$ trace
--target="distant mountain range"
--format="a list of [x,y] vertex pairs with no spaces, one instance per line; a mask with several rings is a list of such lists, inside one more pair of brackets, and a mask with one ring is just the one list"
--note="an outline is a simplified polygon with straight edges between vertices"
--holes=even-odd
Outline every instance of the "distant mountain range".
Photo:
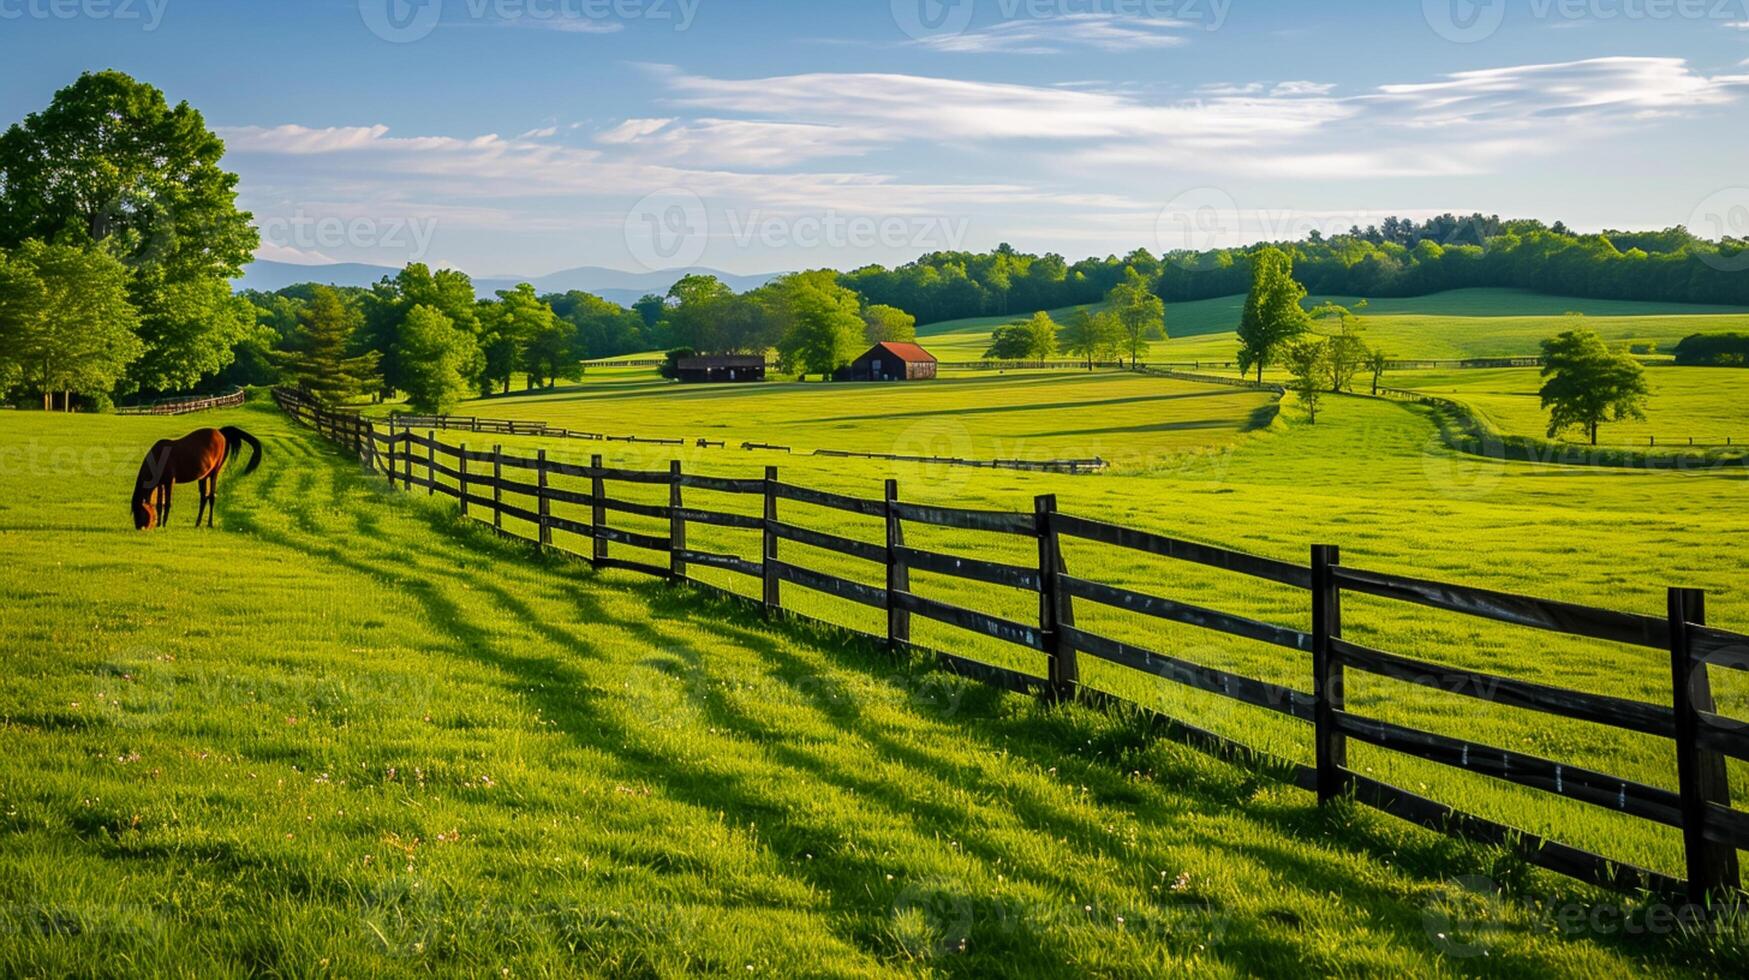
[[[762,286],[782,273],[739,275],[701,267],[645,272],[633,272],[597,267],[580,267],[531,278],[500,276],[473,279],[477,294],[484,299],[527,280],[542,294],[582,290],[627,307],[647,293],[664,294],[676,281],[689,274],[711,274],[739,293]],[[245,268],[244,276],[233,282],[233,288],[271,292],[296,284],[311,282],[339,286],[368,287],[385,276],[395,276],[399,268],[357,263],[344,263],[305,265],[258,259]]]

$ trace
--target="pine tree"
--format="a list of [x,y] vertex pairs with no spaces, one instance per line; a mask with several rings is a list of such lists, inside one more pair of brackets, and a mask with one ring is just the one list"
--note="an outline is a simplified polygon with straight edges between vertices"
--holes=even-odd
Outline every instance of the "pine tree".
[[351,400],[375,389],[380,382],[377,373],[378,354],[374,351],[353,354],[355,335],[363,324],[363,314],[336,290],[327,286],[314,286],[307,306],[300,312],[296,350],[278,353],[277,357],[285,371],[300,385],[325,402],[336,403]]

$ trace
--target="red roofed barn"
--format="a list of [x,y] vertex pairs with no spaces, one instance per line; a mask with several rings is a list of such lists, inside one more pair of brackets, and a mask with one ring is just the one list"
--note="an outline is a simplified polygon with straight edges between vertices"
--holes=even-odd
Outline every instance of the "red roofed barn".
[[936,358],[915,343],[880,342],[837,373],[838,380],[857,381],[896,381],[927,380],[936,378],[938,365]]

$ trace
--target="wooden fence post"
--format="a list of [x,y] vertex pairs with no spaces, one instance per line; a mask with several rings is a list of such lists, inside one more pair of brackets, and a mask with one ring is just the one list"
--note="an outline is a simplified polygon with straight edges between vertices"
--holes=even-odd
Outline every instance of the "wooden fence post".
[[548,485],[547,454],[545,449],[539,449],[537,453],[536,480],[538,493],[537,498],[538,523],[537,528],[537,552],[544,552],[551,543],[551,531],[549,523],[550,513],[550,502],[547,492]]
[[467,445],[464,441],[458,448],[458,497],[461,516],[465,517],[469,514],[468,494],[468,455]]
[[1343,669],[1330,652],[1330,639],[1341,636],[1340,587],[1334,578],[1333,568],[1341,563],[1339,547],[1317,544],[1312,551],[1313,682],[1317,800],[1322,804],[1343,795],[1343,770],[1346,766],[1346,737],[1336,726],[1335,712],[1343,708]]
[[428,441],[426,447],[426,473],[428,481],[427,491],[429,496],[435,495],[436,482],[435,459],[436,452],[435,447],[436,443],[434,430],[428,430]]
[[[366,447],[364,459],[365,470],[374,476],[377,471],[377,454],[374,429],[374,424],[369,430],[365,438]],[[393,419],[388,422],[390,441],[389,445],[392,452],[393,444]]]
[[493,449],[493,529],[502,536],[502,445],[494,444]]
[[605,482],[601,474],[603,463],[603,457],[597,454],[592,456],[591,465],[592,470],[591,489],[591,553],[592,561],[599,563],[608,557],[608,543],[604,535],[606,519],[605,496]]
[[902,592],[908,593],[910,588],[908,567],[897,550],[904,545],[903,525],[895,505],[898,500],[898,484],[896,479],[886,479],[884,490],[887,551],[886,555],[887,577],[888,644],[891,651],[897,653],[910,643],[910,612],[896,605],[895,595]]
[[669,470],[670,487],[669,500],[669,526],[670,580],[677,582],[684,580],[687,574],[686,562],[680,557],[680,552],[686,548],[686,524],[682,514],[683,502],[681,461],[671,460]]
[[1740,885],[1738,859],[1734,846],[1712,842],[1706,834],[1709,804],[1729,805],[1730,799],[1724,756],[1699,745],[1700,713],[1715,711],[1707,663],[1693,655],[1691,625],[1705,625],[1705,592],[1697,589],[1672,588],[1667,592],[1678,771],[1689,899],[1702,907],[1712,898],[1725,898]]
[[781,609],[781,588],[777,570],[778,554],[778,540],[775,526],[778,520],[776,485],[779,478],[776,466],[766,466],[764,474],[763,497],[762,551],[763,591],[762,601],[766,614],[772,614]]
[[1079,684],[1078,662],[1075,648],[1065,640],[1060,627],[1073,621],[1065,616],[1066,598],[1061,590],[1060,573],[1064,567],[1055,517],[1057,501],[1055,494],[1035,496],[1035,512],[1038,546],[1038,571],[1040,587],[1039,617],[1042,644],[1049,657],[1048,678],[1052,696],[1060,700],[1071,700]]

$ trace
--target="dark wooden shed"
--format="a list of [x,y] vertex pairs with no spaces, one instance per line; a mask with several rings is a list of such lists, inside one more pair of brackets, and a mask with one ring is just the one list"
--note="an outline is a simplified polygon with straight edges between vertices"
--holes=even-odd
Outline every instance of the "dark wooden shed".
[[879,342],[837,374],[838,380],[859,381],[908,381],[933,379],[937,377],[938,363],[935,357],[915,343]]
[[732,383],[764,381],[766,376],[766,361],[762,355],[710,355],[681,358],[675,363],[678,381],[702,383]]

